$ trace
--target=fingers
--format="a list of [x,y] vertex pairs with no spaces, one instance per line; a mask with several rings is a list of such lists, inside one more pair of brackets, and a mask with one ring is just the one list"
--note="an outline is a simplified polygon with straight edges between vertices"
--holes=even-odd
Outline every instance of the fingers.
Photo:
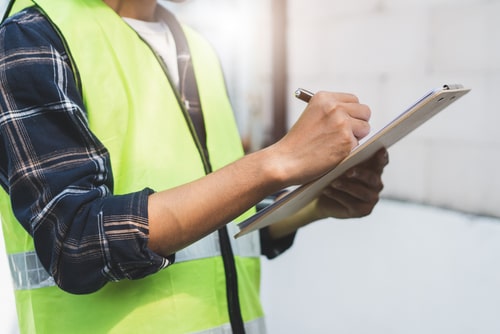
[[364,162],[353,168],[354,169],[364,168],[365,169],[369,169],[377,173],[381,174],[385,166],[388,165],[389,161],[389,156],[387,151],[385,148],[381,148],[380,150],[376,152],[373,156]]
[[349,218],[362,217],[370,214],[375,206],[379,199],[378,194],[370,194],[370,199],[366,198],[362,200],[347,193],[345,193],[331,189],[325,191],[323,195],[320,199],[320,203],[323,202],[323,205],[329,207],[330,213],[328,216],[339,218]]
[[377,202],[379,194],[383,189],[382,174],[384,167],[389,163],[388,154],[386,149],[381,149],[368,160],[350,169],[340,177],[332,182],[329,188],[325,189],[325,195],[331,195],[335,192],[334,196],[338,196],[340,192],[347,194],[352,199],[356,199],[365,202]]
[[355,119],[368,122],[371,116],[371,112],[370,108],[366,105],[365,104],[353,103],[347,103],[346,109],[351,117]]
[[330,99],[332,98],[338,101],[341,101],[349,103],[359,103],[359,100],[357,96],[353,94],[349,93],[335,92],[321,92],[321,91],[317,93],[313,96],[314,99],[314,96],[328,95]]
[[344,116],[349,124],[349,128],[356,140],[359,140],[369,134],[370,130],[370,126],[368,122],[371,116],[371,109],[366,105],[359,103],[359,99],[353,94],[345,93],[317,92],[311,99],[311,104],[322,106],[321,108],[328,117],[340,117]]
[[362,217],[371,213],[376,204],[379,200],[381,191],[383,190],[382,175],[383,169],[389,163],[387,149],[381,149],[369,159],[362,163],[350,169],[340,177],[333,181],[328,187],[324,189],[322,195],[318,198],[317,205],[317,212],[320,217],[328,217],[345,218]]
[[358,175],[345,176],[336,180],[328,187],[324,190],[319,202],[324,208],[329,206],[329,215],[338,218],[346,218],[361,217],[369,215],[379,200],[379,195],[383,187],[381,180],[376,174],[362,173]]
[[370,124],[366,121],[364,120],[354,119],[350,122],[352,122],[352,132],[354,136],[358,141],[360,140],[369,134],[371,129]]
[[367,105],[359,103],[359,99],[355,95],[346,93],[318,92],[311,99],[311,104],[321,105],[325,112],[328,113],[343,111],[347,113],[350,117],[361,120],[366,121],[370,120],[371,113],[370,109]]
[[355,138],[359,140],[363,138],[369,134],[371,128],[370,127],[369,120],[371,116],[371,112],[370,108],[366,105],[357,103],[347,103],[343,105],[343,108],[346,112],[350,118],[352,132]]
[[380,178],[375,174],[370,175],[370,173],[363,173],[355,176],[336,179],[330,186],[329,188],[325,189],[325,195],[332,195],[334,191],[336,197],[341,193],[348,195],[349,199],[356,199],[356,200],[369,203],[378,201],[379,194],[383,188],[383,184]]

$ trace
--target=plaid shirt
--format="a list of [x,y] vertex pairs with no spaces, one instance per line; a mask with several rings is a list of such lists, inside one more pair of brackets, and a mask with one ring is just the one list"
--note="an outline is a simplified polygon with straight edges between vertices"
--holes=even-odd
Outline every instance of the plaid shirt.
[[0,30],[0,184],[10,195],[14,212],[17,218],[34,239],[39,258],[62,289],[78,293],[95,291],[107,282],[125,278],[136,279],[158,271],[171,262],[147,249],[148,234],[147,201],[150,189],[121,196],[113,196],[113,180],[108,152],[88,128],[84,105],[63,44],[50,24],[38,11],[32,9],[7,21]]
[[[109,153],[88,128],[85,109],[64,45],[50,23],[36,9],[30,9],[6,21],[0,30],[0,185],[9,193],[15,215],[26,230],[33,236],[39,258],[62,289],[76,293],[94,292],[108,282],[124,279],[136,279],[154,273],[172,263],[173,258],[163,258],[147,248],[148,234],[147,199],[153,190],[147,188],[139,192],[120,196],[113,195],[113,182]],[[272,258],[292,245],[293,236],[272,244],[264,230],[261,234],[264,246],[262,252]]]

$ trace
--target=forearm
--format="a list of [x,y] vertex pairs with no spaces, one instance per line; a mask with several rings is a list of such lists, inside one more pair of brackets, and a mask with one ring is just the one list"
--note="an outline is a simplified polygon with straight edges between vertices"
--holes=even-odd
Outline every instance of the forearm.
[[198,180],[178,187],[153,194],[149,198],[148,210],[149,214],[150,238],[149,245],[151,249],[165,256],[173,253],[223,226],[256,204],[266,196],[279,190],[286,184],[279,167],[273,161],[272,154],[272,147],[246,156],[235,162]]
[[[150,231],[150,248],[165,256],[174,252],[197,240],[227,223],[266,196],[291,185],[303,184],[322,175],[333,167],[347,155],[357,143],[357,138],[361,138],[369,132],[368,119],[371,111],[365,106],[359,104],[357,97],[347,94],[339,94],[322,92],[315,95],[289,133],[278,142],[267,148],[245,157],[201,179],[185,185],[153,195],[148,203]],[[304,216],[300,215],[293,219],[292,230],[311,221],[309,212],[304,212]],[[286,222],[275,232],[277,236],[290,233],[290,228]]]

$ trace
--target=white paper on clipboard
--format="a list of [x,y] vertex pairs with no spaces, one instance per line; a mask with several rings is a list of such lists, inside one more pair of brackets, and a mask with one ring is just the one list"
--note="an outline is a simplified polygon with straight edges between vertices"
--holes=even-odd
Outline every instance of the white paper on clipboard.
[[369,158],[383,147],[388,148],[397,142],[445,108],[471,90],[458,84],[446,85],[431,91],[402,113],[380,130],[372,134],[352,151],[346,158],[327,174],[314,181],[299,187],[282,198],[239,224],[240,232],[236,234],[235,239],[250,232],[273,224],[297,212],[321,193],[324,188],[350,168]]

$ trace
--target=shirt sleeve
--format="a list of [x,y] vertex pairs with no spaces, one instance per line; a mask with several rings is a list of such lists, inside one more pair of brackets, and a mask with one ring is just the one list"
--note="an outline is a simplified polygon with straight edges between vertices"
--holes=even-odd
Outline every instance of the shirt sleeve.
[[37,254],[45,268],[63,290],[77,294],[94,292],[110,281],[141,278],[158,271],[171,263],[172,258],[164,258],[153,252],[147,247],[149,231],[148,222],[147,202],[152,190],[147,188],[135,193],[117,196],[113,194],[113,181],[109,153],[89,129],[85,110],[78,85],[71,66],[71,61],[59,37],[45,18],[33,8],[8,20],[0,29],[0,83],[2,88],[0,96],[0,183],[9,194],[15,216],[33,238]]
[[296,232],[293,233],[285,237],[281,238],[277,240],[271,238],[269,232],[269,227],[264,228],[259,230],[260,234],[261,246],[261,254],[265,256],[269,259],[273,259],[278,256],[282,254],[292,246],[295,238]]

